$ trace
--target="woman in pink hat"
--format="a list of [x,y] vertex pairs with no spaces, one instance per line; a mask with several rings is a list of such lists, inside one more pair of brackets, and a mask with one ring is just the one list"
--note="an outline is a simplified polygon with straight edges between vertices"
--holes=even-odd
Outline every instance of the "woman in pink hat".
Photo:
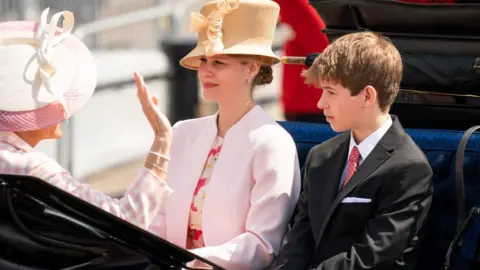
[[[192,30],[198,32],[198,45],[179,62],[185,68],[197,70],[205,99],[218,103],[219,111],[211,116],[178,122],[172,129],[169,122],[155,107],[156,100],[151,97],[140,75],[135,75],[139,97],[144,112],[156,135],[156,139],[146,160],[145,169],[121,201],[116,201],[79,183],[52,161],[52,168],[43,166],[44,156],[38,157],[27,149],[11,147],[0,154],[0,167],[15,168],[8,171],[32,175],[72,192],[82,198],[128,220],[173,243],[189,250],[227,269],[262,269],[268,266],[279,249],[300,193],[300,173],[295,144],[289,134],[263,111],[253,100],[252,94],[255,87],[272,82],[272,65],[281,61],[272,51],[272,42],[279,12],[279,5],[269,0],[220,0],[205,4],[199,13],[192,13]],[[49,138],[58,137],[58,127],[46,128],[58,122],[48,122],[50,124],[29,128]],[[15,127],[6,137],[25,144],[26,138],[20,140],[22,132]],[[19,108],[0,108],[6,115],[13,115]],[[12,152],[16,153],[23,164],[12,165]],[[71,114],[68,100],[69,94],[64,93],[66,109]],[[89,58],[77,52],[75,56],[82,62]],[[10,126],[18,122],[11,116]],[[92,69],[83,65],[82,72]],[[71,98],[78,102],[78,94]],[[86,77],[77,83],[86,83]],[[29,163],[39,164],[33,168]],[[20,109],[42,109],[24,107]],[[48,114],[47,119],[55,118]]]
[[[59,138],[63,135],[59,125],[76,112],[89,100],[96,86],[96,70],[93,57],[85,45],[71,34],[74,21],[73,13],[61,12],[53,15],[51,21],[47,22],[48,8],[42,14],[40,23],[20,21],[0,23],[0,58],[2,63],[0,67],[0,174],[30,175],[42,179],[71,193],[142,228],[147,229],[169,191],[164,181],[168,164],[166,158],[168,154],[168,136],[172,132],[168,124],[156,130],[156,136],[145,163],[145,167],[138,176],[123,198],[119,200],[112,199],[78,182],[54,160],[39,152],[34,152],[33,148],[42,140]],[[148,103],[145,91],[139,91],[139,96],[142,101],[142,106],[154,106]],[[64,19],[62,28],[58,28],[57,23],[62,15]]]

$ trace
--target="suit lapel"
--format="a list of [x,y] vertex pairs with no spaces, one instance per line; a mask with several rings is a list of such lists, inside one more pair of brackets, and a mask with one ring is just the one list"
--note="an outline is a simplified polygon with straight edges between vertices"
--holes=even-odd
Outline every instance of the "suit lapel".
[[[340,179],[343,170],[336,170],[324,169],[327,168],[343,168],[348,152],[348,136],[344,136],[347,138],[335,148],[333,148],[331,154],[327,155],[324,165],[316,167],[314,164],[309,173],[309,178],[314,177],[318,177],[318,179],[311,179],[309,188],[311,192],[316,191],[320,191],[321,193],[311,198],[316,200],[312,202],[311,214],[312,218],[312,224],[314,234],[321,231],[321,229],[325,223],[325,217],[329,211],[330,207],[336,196]],[[314,238],[319,239],[319,234]]]
[[347,184],[345,186],[338,194],[332,206],[336,207],[341,200],[352,191],[369,176],[384,162],[390,157],[390,153],[381,145],[377,145],[358,169]]
[[[403,128],[397,118],[392,115],[393,124],[368,156],[352,176],[350,180],[340,192],[333,194],[337,194],[335,198],[331,204],[329,204],[328,210],[325,216],[323,216],[324,220],[323,225],[319,233],[316,244],[317,248],[322,237],[326,227],[335,210],[340,202],[360,184],[363,182],[391,156],[391,152],[395,149],[399,142],[405,134]],[[344,159],[341,168],[340,172],[342,172],[346,159]]]
[[[197,135],[193,135],[194,139],[188,144],[189,150],[182,153],[184,167],[185,171],[179,172],[182,179],[170,179],[169,182],[176,181],[172,185],[175,194],[169,198],[166,215],[167,229],[167,239],[178,246],[185,247],[188,227],[190,207],[195,189],[204,167],[208,154],[217,135],[217,128],[216,123],[217,115],[215,114],[207,119],[205,124]],[[191,130],[192,134],[196,134],[196,130]]]

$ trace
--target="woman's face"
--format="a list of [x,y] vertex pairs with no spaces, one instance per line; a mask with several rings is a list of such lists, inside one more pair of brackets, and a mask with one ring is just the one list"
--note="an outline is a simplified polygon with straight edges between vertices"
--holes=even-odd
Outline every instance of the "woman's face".
[[201,63],[197,73],[202,86],[204,97],[207,101],[218,102],[225,101],[231,99],[241,99],[250,98],[253,78],[257,74],[260,67],[259,63],[251,61],[242,61],[234,57],[228,56],[215,56],[211,57],[205,57],[201,58]]
[[43,133],[44,139],[60,139],[63,135],[62,128],[61,130],[61,125],[60,123],[53,126],[47,127],[43,129]]
[[32,131],[31,137],[40,140],[38,141],[53,139],[60,139],[63,135],[62,128],[61,130],[61,125],[60,123],[55,125],[43,128],[38,130]]

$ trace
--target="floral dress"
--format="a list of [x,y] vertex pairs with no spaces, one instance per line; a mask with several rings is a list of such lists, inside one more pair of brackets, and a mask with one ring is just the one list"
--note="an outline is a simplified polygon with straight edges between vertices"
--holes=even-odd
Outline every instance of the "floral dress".
[[209,153],[203,170],[194,192],[193,199],[191,203],[186,247],[189,249],[201,248],[205,246],[204,243],[202,228],[202,219],[201,221],[203,210],[203,203],[206,196],[206,192],[208,183],[212,174],[216,161],[217,160],[221,150],[223,141],[223,138],[217,136]]

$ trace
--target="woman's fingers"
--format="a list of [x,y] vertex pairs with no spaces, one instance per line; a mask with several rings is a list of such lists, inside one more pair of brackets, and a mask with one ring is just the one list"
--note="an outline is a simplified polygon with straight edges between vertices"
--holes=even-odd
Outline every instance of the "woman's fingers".
[[142,90],[143,90],[142,83],[142,79],[141,79],[139,74],[136,72],[134,72],[134,77],[136,84],[137,90],[137,94],[141,94]]
[[151,100],[153,101],[153,102],[155,106],[158,106],[159,103],[157,98],[154,96],[153,95]]
[[149,100],[149,101],[152,100],[156,106],[158,104],[158,100],[155,98],[156,101],[153,101],[153,98],[148,90],[148,89],[144,81],[144,77],[135,72],[134,74],[136,82],[137,89],[141,96]]
[[142,107],[142,109],[155,134],[160,134],[163,129],[163,131],[171,129],[170,124],[163,114],[159,112],[158,108],[159,102],[157,97],[151,95],[146,85],[142,76],[135,71],[134,76],[137,89],[137,94]]
[[143,76],[142,76],[136,72],[134,72],[134,76],[136,84],[137,90],[137,95],[139,98],[142,105],[143,106],[149,105],[151,101],[151,98],[147,88],[144,82]]
[[134,75],[135,80],[138,94],[143,96],[148,95],[148,90],[147,92],[146,86],[144,82],[143,76],[142,76],[135,72]]

